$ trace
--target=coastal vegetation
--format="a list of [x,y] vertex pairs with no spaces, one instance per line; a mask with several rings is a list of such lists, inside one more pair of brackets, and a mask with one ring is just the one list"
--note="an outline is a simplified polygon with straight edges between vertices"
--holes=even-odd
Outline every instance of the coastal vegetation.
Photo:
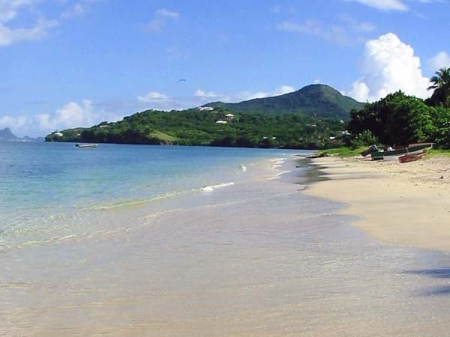
[[425,100],[412,96],[408,96],[401,91],[391,94],[376,102],[365,104],[361,110],[351,110],[348,129],[352,135],[352,146],[355,148],[359,146],[380,143],[390,145],[403,145],[421,142],[433,142],[437,148],[450,149],[450,68],[442,68],[429,80],[432,84],[428,89],[434,91],[431,97]]
[[121,121],[112,123],[104,122],[89,128],[76,128],[52,133],[46,137],[46,141],[87,142],[104,143],[169,145],[192,145],[241,147],[322,149],[342,145],[345,122],[334,119],[319,119],[290,114],[275,116],[249,113],[245,114],[235,114],[223,108],[216,108],[211,111],[203,111],[196,109],[169,112],[150,110],[144,111],[125,118]]
[[198,108],[179,111],[164,111],[148,110],[131,115],[118,122],[106,122],[87,128],[77,128],[54,132],[46,136],[46,141],[87,142],[103,143],[197,145],[208,146],[319,149],[328,149],[342,147],[349,147],[344,153],[351,153],[367,145],[378,144],[398,146],[422,142],[433,142],[438,149],[450,149],[450,68],[441,68],[430,80],[431,84],[428,89],[433,91],[432,96],[425,100],[397,91],[375,102],[363,104],[343,95],[327,85],[311,85],[295,92],[274,97],[255,99],[238,103],[213,102]]
[[363,104],[343,95],[329,86],[318,84],[308,86],[298,91],[278,96],[251,100],[234,104],[218,102],[210,103],[197,108],[180,111],[164,111],[148,110],[131,115],[118,122],[104,122],[88,128],[77,128],[53,132],[46,136],[46,141],[83,142],[133,144],[162,144],[242,147],[321,149],[335,147],[347,143],[346,125],[351,109],[361,108]]

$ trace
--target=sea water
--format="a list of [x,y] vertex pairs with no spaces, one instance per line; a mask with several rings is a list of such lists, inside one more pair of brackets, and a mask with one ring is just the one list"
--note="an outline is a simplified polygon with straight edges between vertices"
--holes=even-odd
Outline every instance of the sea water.
[[354,218],[338,214],[343,205],[304,195],[302,191],[310,183],[306,178],[309,167],[298,151],[162,146],[101,145],[94,149],[76,149],[73,144],[25,143],[0,143],[0,336],[336,336],[446,336],[450,330],[448,315],[450,307],[449,254],[384,244],[375,241],[350,225]]
[[76,226],[83,228],[87,222],[96,224],[110,210],[117,210],[163,198],[199,191],[203,188],[211,189],[228,186],[245,178],[246,163],[256,158],[270,158],[275,155],[275,151],[166,146],[131,146],[103,144],[97,148],[76,148],[70,143],[11,143],[0,143],[0,184],[1,188],[0,203],[1,210],[0,221],[0,251],[10,246],[38,245],[40,241],[57,240],[64,238],[63,233],[71,234]]

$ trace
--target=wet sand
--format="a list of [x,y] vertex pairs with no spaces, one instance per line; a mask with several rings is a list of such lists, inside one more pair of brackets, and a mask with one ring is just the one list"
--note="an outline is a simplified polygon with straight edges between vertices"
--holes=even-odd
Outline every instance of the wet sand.
[[[339,214],[343,204],[304,194],[298,183],[291,182],[301,168],[269,181],[264,173],[277,163],[272,161],[261,168],[248,166],[248,180],[222,188],[159,199],[147,204],[105,211],[101,221],[83,228],[83,235],[3,253],[0,260],[3,273],[0,278],[0,336],[28,336],[39,337],[84,336],[132,337],[136,336],[257,337],[295,336],[308,337],[445,337],[450,329],[448,314],[450,308],[448,254],[433,250],[414,249],[375,241],[367,233],[349,225],[356,217]],[[337,162],[334,168],[335,179],[323,183],[362,181],[367,175],[374,176],[379,172],[353,171],[355,179],[349,179],[345,163]],[[287,162],[279,171],[294,167],[294,163]]]
[[348,204],[341,213],[354,215],[360,218],[352,223],[367,232],[373,237],[380,241],[408,246],[445,251],[450,251],[450,157],[436,157],[408,163],[400,163],[396,161],[374,161],[360,157],[348,158],[326,157],[312,160],[313,165],[319,166],[321,174],[327,177],[327,181],[320,181],[311,185],[305,193]]

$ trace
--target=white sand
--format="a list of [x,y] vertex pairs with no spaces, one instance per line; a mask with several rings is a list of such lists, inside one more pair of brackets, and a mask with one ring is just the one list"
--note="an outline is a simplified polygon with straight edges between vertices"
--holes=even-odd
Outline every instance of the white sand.
[[376,239],[387,242],[409,246],[446,251],[450,251],[450,158],[438,157],[402,164],[396,161],[374,161],[361,158],[349,158],[328,157],[314,159],[313,164],[323,166],[323,171],[330,180],[315,183],[307,189],[305,193],[348,204],[341,213],[355,215],[362,218],[353,224],[366,231]]

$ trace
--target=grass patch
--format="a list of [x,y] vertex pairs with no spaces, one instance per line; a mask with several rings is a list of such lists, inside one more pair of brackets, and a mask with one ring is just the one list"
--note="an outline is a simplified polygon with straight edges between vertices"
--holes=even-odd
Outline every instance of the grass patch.
[[367,147],[357,148],[358,149],[353,149],[346,147],[342,147],[338,148],[334,148],[321,151],[318,153],[331,156],[348,157],[360,156],[362,151],[363,151],[367,149]]
[[450,157],[450,150],[434,149],[433,147],[433,149],[426,151],[428,159],[429,158],[437,157],[441,156]]
[[160,139],[161,141],[172,142],[176,141],[179,139],[177,138],[167,134],[160,131],[154,131],[150,133],[150,136],[156,138]]

